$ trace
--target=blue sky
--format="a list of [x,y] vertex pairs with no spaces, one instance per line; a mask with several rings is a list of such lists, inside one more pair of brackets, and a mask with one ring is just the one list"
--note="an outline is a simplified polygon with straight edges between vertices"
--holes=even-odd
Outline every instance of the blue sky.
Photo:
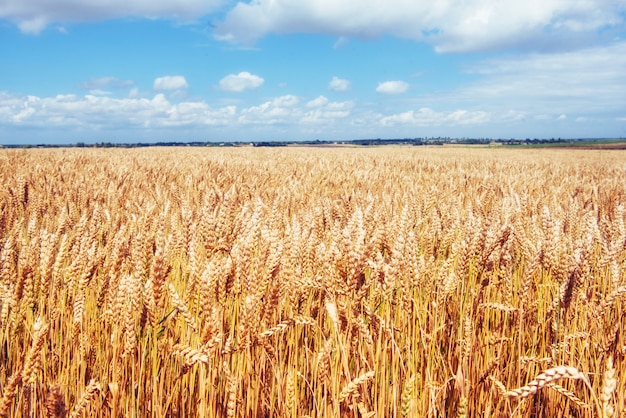
[[81,0],[0,0],[0,144],[32,143],[289,140],[421,137],[436,136],[509,138],[596,137],[626,137],[626,0],[256,0],[239,2],[223,0]]

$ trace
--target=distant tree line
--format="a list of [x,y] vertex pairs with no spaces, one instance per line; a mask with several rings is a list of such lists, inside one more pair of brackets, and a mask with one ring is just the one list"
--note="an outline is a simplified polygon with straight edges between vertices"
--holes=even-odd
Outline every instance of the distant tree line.
[[494,143],[505,145],[563,144],[569,143],[611,141],[607,138],[589,138],[571,139],[555,138],[545,139],[533,138],[519,139],[465,138],[435,137],[424,137],[426,138],[370,139],[358,139],[342,141],[324,140],[311,140],[301,141],[297,140],[281,141],[227,141],[223,142],[205,141],[194,141],[190,142],[174,141],[147,143],[124,143],[102,142],[91,143],[79,142],[72,144],[49,144],[27,145],[0,145],[0,148],[57,148],[72,147],[83,148],[87,147],[104,148],[123,148],[189,146],[200,147],[232,147],[243,146],[266,147],[282,147],[292,145],[308,145],[312,146],[345,145],[371,146],[394,145],[410,145],[414,146],[429,145],[459,144],[472,145],[488,145]]

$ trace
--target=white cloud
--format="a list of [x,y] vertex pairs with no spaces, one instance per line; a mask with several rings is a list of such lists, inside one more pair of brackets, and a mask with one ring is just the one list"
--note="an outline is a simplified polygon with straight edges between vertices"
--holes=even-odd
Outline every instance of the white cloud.
[[187,82],[184,76],[164,76],[155,79],[153,85],[153,90],[175,90],[187,88],[188,86]]
[[216,9],[223,2],[219,0],[178,0],[174,1],[158,0],[151,1],[139,0],[83,0],[79,1],[67,0],[8,0],[0,4],[0,19],[6,19],[16,23],[23,33],[38,34],[51,23],[58,22],[80,22],[93,21],[126,17],[164,18],[171,19],[193,19],[204,15]]
[[301,123],[308,124],[322,124],[331,123],[339,119],[344,119],[350,116],[354,105],[353,101],[337,102],[330,102],[325,97],[322,96],[308,103],[307,105],[310,109],[304,114],[300,120]]
[[386,81],[378,84],[377,89],[376,87],[376,92],[384,94],[401,94],[406,92],[409,88],[409,84],[403,81]]
[[[383,114],[377,114],[370,103],[336,102],[323,95],[302,98],[286,95],[258,102],[241,97],[216,104],[177,95],[168,90],[140,91],[133,82],[113,77],[93,78],[78,85],[90,94],[47,97],[27,96],[0,91],[0,129],[2,138],[16,138],[20,135],[39,135],[43,142],[49,141],[48,132],[53,129],[71,139],[71,131],[104,132],[104,138],[113,130],[135,133],[145,132],[147,128],[177,127],[181,138],[199,138],[195,135],[184,136],[192,128],[212,139],[215,132],[228,132],[229,138],[245,137],[255,141],[270,138],[304,138],[306,132],[317,132],[312,138],[396,137],[429,135],[514,137],[619,136],[624,132],[626,85],[626,41],[615,41],[611,45],[564,52],[524,53],[480,60],[463,69],[470,74],[469,81],[459,87],[430,94],[414,94],[402,96],[402,100],[385,101]],[[251,88],[250,80],[262,78],[243,72],[224,78],[227,87],[238,89]],[[174,84],[175,75],[154,85],[175,87],[187,85],[186,79]],[[379,91],[402,91],[397,85],[380,83]],[[147,133],[144,141],[152,140]]]
[[397,114],[381,117],[379,123],[381,126],[390,127],[398,125],[411,125],[423,127],[431,126],[454,125],[452,126],[461,125],[480,124],[489,122],[491,118],[488,113],[481,111],[458,110],[451,112],[438,112],[428,108],[422,108],[416,111],[412,110]]
[[443,95],[436,100],[446,101],[453,100],[479,104],[494,109],[500,109],[513,105],[520,110],[536,115],[557,115],[605,114],[623,111],[626,94],[626,42],[620,42],[610,45],[560,53],[524,54],[511,58],[488,59],[472,66],[468,72],[481,77],[469,85],[451,93],[450,96]]
[[41,16],[37,16],[23,20],[18,20],[18,26],[20,30],[24,33],[31,34],[38,34],[49,24],[46,18]]
[[19,125],[20,124],[31,117],[35,112],[35,109],[27,104],[24,104],[24,106],[11,116],[11,120],[17,124]]
[[338,78],[340,77],[333,76],[328,86],[329,89],[334,91],[341,92],[345,92],[345,91],[349,90],[351,84],[349,80]]
[[235,119],[236,107],[230,106],[214,109],[203,101],[172,103],[162,94],[156,94],[152,99],[144,98],[114,98],[106,96],[87,95],[83,96],[71,95],[58,95],[54,97],[19,96],[0,92],[0,125],[16,125],[45,128],[63,128],[110,129],[123,128],[127,129],[153,127],[224,125],[231,123]]
[[255,89],[259,87],[264,83],[264,79],[256,75],[254,75],[246,71],[236,74],[232,74],[228,75],[220,80],[219,87],[221,90],[233,92],[242,92],[246,90],[250,90]]
[[328,104],[329,100],[324,96],[320,96],[310,101],[305,105],[310,108],[315,108],[324,106]]
[[[624,24],[626,4],[623,0],[467,0],[462,2],[435,0],[340,0],[252,0],[237,2],[226,14],[225,19],[217,25],[215,33],[218,38],[249,44],[269,33],[320,33],[335,36],[339,39],[335,47],[342,46],[351,37],[370,38],[383,35],[390,35],[430,43],[440,52],[482,50],[514,46],[533,49],[550,48],[556,43],[572,48],[587,45],[607,30]],[[202,17],[226,4],[233,4],[222,0],[107,0],[5,0],[0,7],[0,18],[13,22],[25,33],[38,34],[50,24],[93,21],[129,17],[186,20]]]
[[292,122],[294,118],[300,116],[301,110],[295,106],[299,101],[297,97],[292,95],[285,95],[263,103],[261,105],[249,107],[241,110],[238,122],[245,125],[250,124],[258,124],[262,125],[273,124],[280,124]]
[[0,127],[21,126],[46,129],[71,129],[78,128],[104,131],[114,129],[138,129],[168,127],[192,127],[215,126],[233,127],[251,125],[264,126],[286,124],[296,125],[305,115],[304,109],[311,111],[321,111],[320,118],[337,118],[345,116],[351,107],[351,102],[332,102],[317,100],[318,106],[314,108],[302,106],[298,97],[291,95],[280,96],[257,105],[239,108],[233,105],[214,108],[204,101],[186,101],[174,102],[162,93],[155,94],[152,98],[143,98],[131,97],[117,98],[87,94],[83,96],[70,94],[51,97],[43,97],[15,95],[0,91]]
[[467,0],[462,2],[434,0],[384,0],[256,0],[248,2],[239,1],[216,28],[218,38],[250,43],[269,33],[322,33],[340,37],[356,37],[369,38],[387,34],[430,43],[439,51],[465,51],[490,49],[509,46],[521,46],[534,49],[540,49],[546,39],[552,39],[558,34],[560,41],[572,45],[597,35],[596,31],[623,24],[626,5],[623,1],[591,0],[568,1],[564,0]]
[[502,123],[508,124],[512,124],[526,120],[528,116],[527,112],[521,111],[514,109],[510,109],[508,110],[500,111],[497,116],[497,120]]

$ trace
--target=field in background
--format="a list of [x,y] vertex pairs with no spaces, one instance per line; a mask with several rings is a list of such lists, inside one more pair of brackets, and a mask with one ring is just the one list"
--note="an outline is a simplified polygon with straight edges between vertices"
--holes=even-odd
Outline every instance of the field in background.
[[616,417],[625,412],[626,342],[623,308],[626,301],[626,160],[622,151],[388,147],[382,148],[203,149],[199,148],[0,150],[0,415],[15,417],[428,417],[457,416]]
[[618,140],[596,140],[594,141],[584,141],[566,142],[568,141],[550,143],[550,142],[531,144],[533,143],[528,144],[524,143],[520,144],[501,144],[501,145],[513,148],[555,148],[579,150],[626,150],[626,141]]

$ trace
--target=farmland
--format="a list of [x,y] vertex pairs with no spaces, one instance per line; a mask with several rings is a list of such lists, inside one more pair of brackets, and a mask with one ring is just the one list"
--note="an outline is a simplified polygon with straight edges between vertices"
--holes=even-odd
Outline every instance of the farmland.
[[626,342],[623,312],[626,297],[626,159],[623,151],[599,150],[418,147],[320,148],[154,148],[144,149],[62,149],[0,150],[0,416],[23,417],[476,417],[480,416],[615,417],[626,412]]

